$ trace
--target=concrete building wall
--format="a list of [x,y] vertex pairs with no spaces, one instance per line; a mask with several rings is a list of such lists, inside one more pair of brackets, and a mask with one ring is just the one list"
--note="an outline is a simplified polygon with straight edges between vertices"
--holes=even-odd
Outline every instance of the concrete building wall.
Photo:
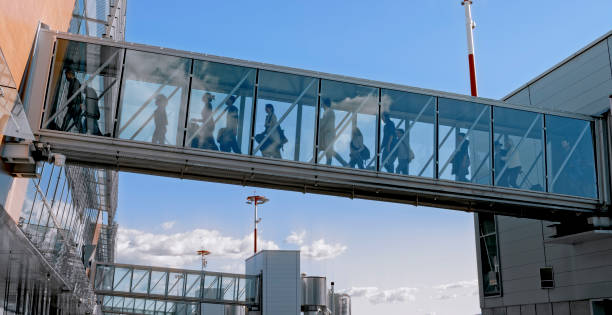
[[299,251],[268,251],[264,250],[246,260],[246,274],[263,274],[262,293],[262,315],[296,315],[300,314],[301,300],[300,261]]
[[532,106],[545,109],[551,109],[593,115],[598,115],[608,110],[609,106],[608,96],[612,93],[612,36],[608,33],[585,48],[530,82],[524,87],[502,99],[510,103]]
[[[553,228],[548,227],[552,222],[497,216],[497,222],[502,291],[502,295],[497,297],[484,297],[481,292],[480,299],[484,314],[518,314],[519,308],[524,309],[519,314],[572,314],[590,314],[590,305],[588,300],[600,298],[612,298],[612,238],[596,240],[577,244],[553,244],[549,243],[554,232]],[[540,289],[540,267],[553,267],[555,287],[551,289]]]

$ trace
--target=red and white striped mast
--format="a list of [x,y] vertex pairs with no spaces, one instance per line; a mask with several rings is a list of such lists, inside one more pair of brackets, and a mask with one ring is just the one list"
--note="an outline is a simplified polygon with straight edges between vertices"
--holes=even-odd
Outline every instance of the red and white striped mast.
[[471,96],[478,96],[476,78],[475,59],[474,54],[474,50],[473,29],[475,28],[475,24],[472,19],[471,10],[472,0],[463,0],[462,3],[465,9],[466,29],[467,35],[468,53],[468,57],[470,76],[470,80]]
[[254,252],[256,255],[257,251],[257,225],[261,220],[261,218],[258,218],[258,214],[257,209],[258,205],[260,205],[270,200],[263,196],[254,195],[252,196],[247,197],[247,204],[253,204],[254,206]]

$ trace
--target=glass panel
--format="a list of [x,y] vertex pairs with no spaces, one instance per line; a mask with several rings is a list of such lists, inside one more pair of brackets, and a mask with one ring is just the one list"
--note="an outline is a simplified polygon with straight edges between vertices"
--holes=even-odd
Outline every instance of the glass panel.
[[136,293],[141,293],[146,294],[149,285],[149,281],[150,271],[146,270],[134,269],[133,272],[133,277],[131,287],[131,292]]
[[201,276],[197,274],[187,274],[185,296],[188,297],[200,297],[201,291]]
[[174,314],[176,311],[176,304],[173,302],[167,302],[166,313],[170,314]]
[[206,274],[204,278],[203,298],[206,299],[217,299],[218,297],[219,285],[219,277],[212,275]]
[[438,132],[439,160],[439,178],[452,180],[490,185],[491,180],[490,159],[490,106],[470,102],[439,98],[439,128]]
[[155,314],[164,314],[166,307],[166,302],[164,301],[156,301],[155,306]]
[[198,305],[196,304],[190,303],[192,304],[186,304],[186,314],[189,315],[195,315],[199,314],[198,311]]
[[364,169],[366,165],[370,165],[369,169],[375,170],[376,166],[371,163],[371,159],[375,159],[376,155],[378,107],[378,89],[374,88],[333,81],[322,80],[321,87],[321,102],[319,118],[318,153],[318,163],[323,164]]
[[126,56],[119,119],[118,138],[148,142],[164,145],[173,145],[182,144],[184,132],[184,115],[187,99],[188,79],[191,63],[189,59],[157,54],[128,50]]
[[548,186],[550,192],[592,198],[597,198],[597,190],[593,139],[590,122],[576,119],[547,115],[546,120],[548,161]]
[[487,296],[501,295],[500,277],[497,242],[497,236],[495,226],[495,217],[491,214],[487,214],[479,213],[478,216],[480,231],[479,230],[481,267],[482,275],[481,273],[484,295]]
[[155,305],[156,301],[154,300],[147,299],[145,303],[145,309],[144,314],[155,314]]
[[247,291],[245,286],[246,284],[246,279],[244,278],[238,278],[238,283],[237,287],[236,300],[239,301],[246,301],[246,291]]
[[123,297],[115,296],[113,299],[113,307],[112,305],[113,310],[117,311],[121,311],[123,307],[123,303],[125,298]]
[[125,298],[124,304],[123,306],[123,310],[126,312],[133,312],[134,304],[134,298]]
[[245,279],[246,297],[247,301],[251,303],[255,303],[258,299],[258,295],[259,279],[256,277],[248,277]]
[[6,87],[16,88],[16,86],[13,79],[7,64],[4,56],[2,50],[0,50],[0,86],[8,86]]
[[56,54],[47,98],[49,102],[45,114],[43,128],[89,134],[110,136],[114,125],[115,105],[119,86],[118,81],[123,50],[115,47],[103,46],[95,44],[57,39]]
[[129,292],[130,287],[131,273],[131,269],[127,268],[116,267],[115,269],[113,285],[113,290],[116,291],[125,292]]
[[495,185],[499,186],[526,189],[537,191],[545,191],[545,181],[544,144],[543,123],[542,114],[511,109],[494,107],[493,111],[494,117],[494,167]]
[[112,303],[113,297],[111,296],[104,296],[103,299],[103,307],[106,308],[112,308]]
[[236,279],[237,278],[224,276],[222,279],[222,292],[223,300],[227,300],[230,301],[235,299],[235,285]]
[[186,315],[187,313],[187,308],[186,304],[182,303],[176,303],[175,306],[175,313],[173,314],[180,315]]
[[194,63],[194,69],[188,118],[186,146],[204,149],[247,154],[249,149],[253,101],[254,85],[256,73],[254,69],[197,60]]
[[184,281],[185,275],[182,273],[170,273],[169,275],[168,290],[168,295],[177,296],[183,296],[184,285]]
[[152,271],[151,275],[150,288],[149,294],[165,295],[166,291],[166,284],[167,274],[166,272],[158,271]]
[[381,93],[381,112],[380,133],[381,137],[380,148],[381,155],[380,162],[380,169],[387,172],[408,175],[434,177],[434,145],[435,111],[436,101],[435,97],[411,93],[383,89]]
[[318,83],[318,79],[295,75],[266,71],[259,71],[258,95],[256,111],[255,140],[253,154],[261,156],[307,162],[312,160],[314,150],[315,124]]
[[95,278],[96,290],[112,290],[112,282],[114,271],[112,267],[108,266],[98,265],[96,268],[96,274]]
[[145,299],[135,299],[134,304],[134,312],[137,313],[143,313],[145,309]]

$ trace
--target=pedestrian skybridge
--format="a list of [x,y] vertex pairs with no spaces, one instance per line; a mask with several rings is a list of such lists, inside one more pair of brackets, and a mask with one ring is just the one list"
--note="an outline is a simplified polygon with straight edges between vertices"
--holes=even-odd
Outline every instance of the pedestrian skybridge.
[[50,152],[65,154],[69,163],[175,177],[440,207],[470,211],[493,211],[497,213],[535,218],[548,218],[603,210],[608,202],[608,168],[605,161],[604,118],[548,111],[491,100],[277,66],[134,44],[42,31],[37,42],[34,67],[30,74],[26,103],[31,124],[40,144],[49,144]]
[[259,305],[260,284],[259,277],[246,275],[200,271],[118,264],[98,263],[95,268],[94,290],[99,299],[103,312],[126,314],[132,313],[139,314],[199,314],[201,303],[235,305],[240,305],[255,308]]

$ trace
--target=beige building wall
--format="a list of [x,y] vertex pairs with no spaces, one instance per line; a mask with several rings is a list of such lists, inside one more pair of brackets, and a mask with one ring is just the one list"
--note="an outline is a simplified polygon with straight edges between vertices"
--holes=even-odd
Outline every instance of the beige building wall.
[[[20,85],[33,44],[39,22],[46,23],[52,30],[67,31],[69,26],[76,0],[0,0],[0,45],[16,85]],[[11,217],[17,222],[23,205],[28,179],[14,178],[7,195],[4,207]],[[8,176],[0,167],[1,176]],[[0,140],[4,137],[0,129]]]
[[24,71],[33,43],[38,23],[42,22],[48,25],[52,30],[67,31],[68,29],[75,3],[75,0],[2,0],[0,3],[0,21],[2,21],[2,27],[0,27],[0,44],[15,81],[19,85],[21,81]]

